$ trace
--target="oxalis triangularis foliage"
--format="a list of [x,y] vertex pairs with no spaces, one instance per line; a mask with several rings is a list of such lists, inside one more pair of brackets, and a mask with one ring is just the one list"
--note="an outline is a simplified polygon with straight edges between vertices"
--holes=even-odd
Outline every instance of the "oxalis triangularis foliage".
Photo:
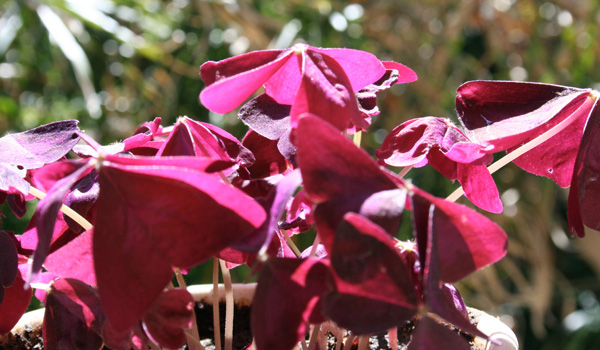
[[[348,49],[325,49],[300,44],[289,49],[253,52],[201,66],[201,76],[207,86],[200,94],[201,103],[216,113],[229,113],[241,105],[238,116],[250,129],[241,141],[216,126],[182,117],[171,127],[162,127],[160,117],[139,127],[133,136],[107,147],[98,144],[77,127],[77,121],[60,121],[0,138],[0,197],[18,217],[25,214],[25,202],[36,197],[41,200],[25,232],[0,231],[0,333],[8,332],[27,308],[33,293],[45,303],[44,338],[46,349],[111,348],[115,349],[178,348],[187,343],[190,349],[203,349],[194,330],[193,300],[181,275],[211,258],[220,260],[227,288],[231,289],[227,268],[248,263],[259,275],[251,319],[255,350],[290,350],[303,340],[313,323],[309,348],[317,345],[319,329],[346,329],[361,336],[395,329],[411,321],[415,326],[408,350],[469,349],[468,341],[456,331],[475,337],[489,337],[469,322],[465,304],[453,283],[505,256],[507,249],[507,234],[488,218],[469,207],[453,202],[464,193],[478,208],[497,213],[503,210],[491,173],[512,161],[527,172],[551,178],[561,187],[570,186],[568,217],[572,235],[584,236],[584,226],[600,230],[598,174],[600,170],[600,116],[596,91],[547,84],[495,81],[471,81],[459,87],[456,108],[461,127],[446,119],[431,117],[410,120],[395,128],[376,152],[377,162],[360,147],[360,137],[377,113],[376,93],[398,84],[417,80],[415,72],[397,62],[382,62],[370,53]],[[410,168],[429,164],[450,180],[458,180],[462,187],[445,199],[435,197],[403,179]],[[301,254],[289,238],[314,228],[317,233],[315,243]],[[413,240],[402,241],[396,238],[405,209],[412,213]],[[231,349],[231,315],[228,315],[224,348]],[[492,154],[503,151],[509,153],[492,165]],[[384,166],[404,167],[398,175]],[[262,86],[265,92],[247,101]],[[178,288],[170,282],[176,274]],[[71,151],[79,157],[64,157]]]

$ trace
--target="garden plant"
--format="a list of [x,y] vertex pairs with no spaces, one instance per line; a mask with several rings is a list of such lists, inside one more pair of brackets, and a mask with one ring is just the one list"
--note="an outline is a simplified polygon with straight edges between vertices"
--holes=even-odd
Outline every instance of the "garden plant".
[[[510,244],[505,231],[479,211],[502,213],[502,202],[491,174],[511,162],[528,172],[552,179],[560,187],[569,187],[568,216],[571,236],[584,237],[584,226],[599,230],[600,162],[594,146],[600,139],[600,112],[597,91],[547,84],[506,81],[470,81],[458,87],[456,100],[457,126],[449,119],[426,117],[406,121],[390,132],[373,156],[361,148],[361,134],[368,131],[372,116],[378,115],[377,94],[393,85],[414,82],[418,76],[408,67],[359,50],[319,48],[298,44],[288,49],[257,51],[202,65],[200,72],[207,87],[199,94],[204,107],[220,115],[238,109],[238,118],[250,128],[242,140],[213,125],[181,116],[172,126],[162,126],[160,117],[142,124],[132,136],[118,143],[102,146],[79,128],[76,120],[59,121],[0,138],[0,202],[6,201],[16,216],[24,215],[26,200],[40,199],[36,211],[25,232],[0,231],[0,333],[8,333],[27,309],[33,294],[45,304],[43,336],[46,349],[108,348],[115,349],[179,348],[202,349],[194,324],[193,300],[182,277],[193,267],[214,258],[216,280],[220,264],[227,291],[232,296],[228,269],[246,263],[258,277],[251,318],[254,350],[291,350],[301,342],[308,348],[321,347],[319,333],[331,329],[361,336],[389,331],[391,344],[397,327],[411,327],[409,350],[469,349],[473,337],[490,337],[470,322],[465,303],[453,284],[479,269],[501,260]],[[428,165],[462,186],[447,198],[439,198],[411,184],[409,170]],[[314,242],[302,252],[295,244],[292,237],[316,232]],[[224,348],[231,349],[231,324],[227,325]],[[398,239],[400,227],[409,227],[410,237]],[[474,206],[454,203],[464,194]],[[494,161],[495,153],[507,152]]]

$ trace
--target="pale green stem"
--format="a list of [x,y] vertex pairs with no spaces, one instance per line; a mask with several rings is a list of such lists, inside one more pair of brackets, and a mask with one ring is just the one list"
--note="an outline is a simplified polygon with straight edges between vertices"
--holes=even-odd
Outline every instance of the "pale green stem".
[[[233,336],[234,303],[234,299],[231,276],[229,271],[224,260],[219,259],[223,280],[225,287],[226,308],[225,327],[225,350],[232,350]],[[218,303],[218,299],[216,302]]]
[[398,350],[398,337],[397,335],[398,329],[399,328],[395,327],[388,330],[388,336],[391,350]]
[[[204,347],[200,343],[198,327],[196,318],[195,309],[194,307],[193,312],[193,318],[192,327],[189,333],[186,331],[186,336],[188,340],[188,348],[191,350],[204,350]],[[181,272],[180,268],[175,268],[174,271],[179,288],[187,290],[187,285]]]
[[213,315],[214,337],[214,344],[216,350],[221,350],[220,327],[219,301],[218,283],[219,269],[219,259],[215,257],[213,260]]
[[309,256],[310,258],[314,258],[316,255],[317,250],[318,246],[320,243],[320,239],[317,233],[313,242]]
[[355,337],[356,337],[354,333],[350,331],[343,345],[343,349],[346,350],[350,350]]
[[344,333],[344,329],[343,328],[339,328],[339,329],[336,336],[336,346],[335,350],[340,350],[342,349]]
[[404,178],[406,175],[413,167],[412,165],[404,167],[398,174],[399,179],[400,178]]
[[362,133],[363,132],[359,131],[353,134],[353,141],[356,146],[360,148],[361,146]]
[[[588,97],[589,100],[583,103],[576,111],[559,123],[542,134],[519,147],[489,166],[487,169],[492,174],[522,155],[553,137],[577,120],[581,115],[580,110],[586,109],[595,102],[598,97],[594,94],[590,94]],[[462,185],[445,199],[451,202],[454,202],[460,198],[464,193]]]
[[308,350],[315,350],[318,342],[318,337],[321,329],[320,325],[313,325],[313,328],[310,335],[309,339]]
[[369,342],[370,337],[365,335],[361,335],[363,336],[359,336],[358,346],[358,350],[365,350],[368,348]]
[[[59,210],[72,219],[82,227],[85,231],[92,229],[93,225],[79,214],[69,207],[63,204]],[[34,196],[41,200],[47,195],[40,190],[30,185],[29,193]]]
[[291,239],[285,229],[284,231],[282,228],[281,233],[282,231],[286,239],[286,241],[288,245],[292,250],[296,256],[296,257],[300,257],[301,253],[297,246],[295,244]]

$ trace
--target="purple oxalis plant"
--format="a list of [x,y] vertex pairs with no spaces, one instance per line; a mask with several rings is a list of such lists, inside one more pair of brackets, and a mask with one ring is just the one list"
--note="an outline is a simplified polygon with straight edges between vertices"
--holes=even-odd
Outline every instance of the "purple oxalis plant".
[[[360,335],[384,332],[409,323],[415,326],[408,350],[430,350],[446,347],[468,349],[470,344],[459,333],[485,339],[489,337],[470,322],[462,296],[452,284],[501,259],[507,252],[508,238],[502,229],[482,214],[466,206],[428,194],[403,177],[409,168],[430,165],[450,180],[458,180],[473,205],[497,214],[503,208],[491,173],[501,165],[491,163],[495,152],[508,151],[502,163],[513,162],[528,172],[549,177],[562,187],[571,186],[568,214],[572,234],[583,235],[584,226],[599,230],[596,137],[599,130],[598,94],[590,90],[535,83],[476,81],[459,86],[456,104],[461,127],[445,119],[429,117],[410,120],[393,129],[376,153],[379,163],[347,136],[367,131],[373,117],[379,114],[376,95],[395,84],[416,81],[416,73],[397,62],[381,61],[368,52],[349,49],[322,49],[300,44],[286,50],[257,51],[201,66],[201,75],[206,85],[199,100],[214,113],[229,113],[243,104],[237,115],[250,129],[242,140],[213,125],[182,117],[172,126],[161,126],[160,117],[139,127],[131,137],[105,148],[77,128],[77,121],[57,122],[0,138],[0,196],[18,216],[23,214],[25,200],[41,198],[27,232],[0,231],[0,333],[8,332],[24,312],[32,296],[32,287],[47,291],[35,295],[45,303],[44,338],[47,349],[102,348],[129,349],[199,347],[198,338],[189,332],[194,318],[192,297],[180,278],[176,289],[171,283],[174,275],[184,273],[214,257],[232,266],[248,264],[259,274],[251,321],[257,349],[290,350],[304,339],[310,324],[331,323]],[[301,256],[290,236],[316,231],[315,241]],[[396,238],[406,211],[411,213],[412,240],[402,241]],[[383,166],[405,167],[401,177]],[[78,157],[64,157],[72,150]]]

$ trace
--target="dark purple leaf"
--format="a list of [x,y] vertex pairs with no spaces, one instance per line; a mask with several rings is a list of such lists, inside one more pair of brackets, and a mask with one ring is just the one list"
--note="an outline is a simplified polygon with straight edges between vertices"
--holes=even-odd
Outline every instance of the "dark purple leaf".
[[537,83],[502,81],[473,81],[463,84],[458,88],[456,102],[458,116],[470,139],[485,146],[492,146],[492,152],[505,150],[520,144],[538,135],[564,119],[577,110],[586,100],[592,90],[572,88],[564,86]]
[[0,304],[2,303],[4,296],[4,290],[12,285],[18,273],[18,256],[16,247],[12,237],[7,232],[0,230]]
[[151,158],[128,158],[111,156],[106,158],[109,162],[102,167],[99,174],[100,194],[96,207],[95,231],[93,242],[94,261],[99,290],[107,317],[116,329],[128,329],[144,315],[172,277],[172,266],[188,269],[202,262],[255,230],[262,225],[266,217],[264,209],[256,202],[239,190],[221,182],[216,176],[203,171],[223,162],[193,157]]
[[[67,194],[62,204],[64,204],[72,209],[83,217],[87,217],[86,216],[97,199],[99,194],[99,186],[95,179],[98,176],[94,170],[91,173],[83,177],[75,186],[72,191]],[[80,233],[84,230],[78,223],[63,213],[64,220],[68,224],[70,229],[76,233]]]
[[[349,211],[360,213],[364,204],[370,197],[375,199],[366,203],[364,215],[378,224],[384,225],[387,232],[394,235],[399,226],[403,207],[402,199],[405,194],[398,186],[392,176],[380,168],[365,151],[357,147],[334,127],[317,117],[305,114],[300,120],[296,135],[298,150],[298,161],[304,181],[305,190],[312,201],[317,204],[314,215],[319,234],[325,247],[330,251],[337,224],[342,220],[344,214]],[[385,223],[367,213],[384,214]],[[390,190],[396,191],[380,195],[376,193]]]
[[72,149],[79,139],[76,133],[79,130],[77,126],[78,121],[74,120],[67,120],[52,123],[37,127],[24,132],[9,134],[0,139],[0,163],[9,164],[22,167],[24,169],[31,169],[38,168],[47,163],[53,162],[59,159]]
[[571,235],[581,237],[585,236],[584,225],[596,230],[600,230],[600,219],[598,214],[600,211],[600,203],[598,199],[600,195],[600,183],[597,176],[600,172],[600,162],[598,158],[598,151],[600,148],[600,107],[596,102],[587,122],[576,159],[568,201],[568,217]]
[[[428,230],[432,230],[431,236],[439,247],[444,247],[438,250],[440,280],[449,283],[456,282],[473,272],[499,260],[506,254],[508,241],[506,234],[499,226],[486,217],[465,206],[432,196],[416,187],[413,196],[413,209],[424,205],[428,208],[427,203],[433,204],[435,208],[433,214],[431,226]],[[424,235],[418,235],[419,250],[422,255],[429,243],[423,241]],[[415,226],[417,227],[417,233],[423,231],[423,213]],[[422,213],[426,210],[420,210]]]
[[332,273],[337,291],[328,294],[323,301],[325,315],[340,325],[361,334],[375,333],[383,331],[410,319],[416,314],[418,300],[409,270],[395,245],[395,241],[385,230],[358,214],[348,213],[338,226],[332,250],[330,254]]
[[232,247],[243,251],[257,253],[262,249],[264,251],[271,243],[273,236],[278,229],[278,224],[284,213],[288,201],[296,191],[303,181],[299,169],[289,173],[282,179],[278,183],[271,191],[272,201],[270,201],[270,207],[268,211],[267,222],[258,230],[249,235],[238,242],[234,243]]
[[382,62],[386,70],[384,74],[375,82],[366,86],[357,92],[356,95],[361,113],[362,117],[369,125],[371,121],[371,116],[379,115],[379,109],[377,105],[377,94],[382,91],[389,89],[393,85],[399,83],[407,83],[417,80],[417,76],[410,68],[398,63],[389,61]]
[[186,342],[186,337],[184,329],[190,329],[194,320],[194,300],[191,294],[185,289],[172,289],[162,293],[152,305],[147,313],[143,318],[144,327],[150,339],[156,344],[173,349],[180,349]]
[[257,179],[269,177],[275,175],[282,174],[288,169],[288,163],[278,150],[277,145],[277,141],[267,139],[256,132],[250,129],[243,139],[242,144],[255,154],[256,160],[254,164],[248,168],[251,179]]
[[273,350],[291,350],[304,337],[307,327],[307,322],[318,323],[325,321],[320,314],[320,298],[327,290],[329,274],[325,259],[292,259],[270,258],[261,271],[254,298],[251,316],[251,324],[257,348]]
[[589,89],[580,89],[562,86],[532,83],[479,81],[466,83],[458,89],[457,110],[468,135],[478,142],[490,147],[491,153],[505,150],[511,152],[522,145],[561,123],[568,123],[564,129],[550,139],[517,158],[514,163],[525,170],[534,174],[548,177],[562,187],[569,187],[579,143],[586,121],[595,101]]
[[46,299],[46,308],[44,320],[43,332],[45,349],[51,350],[56,349],[102,349],[103,342],[100,336],[102,326],[104,322],[104,316],[99,298],[96,290],[77,279],[58,279],[50,285]]
[[502,205],[497,188],[485,165],[490,164],[493,158],[484,147],[468,139],[450,120],[432,117],[426,117],[408,121],[395,128],[385,139],[380,150],[376,151],[377,158],[389,165],[401,167],[410,166],[420,167],[429,164],[450,180],[458,179],[465,191],[465,195],[477,206],[489,211],[497,213],[502,212]]
[[290,129],[290,114],[291,106],[277,103],[273,98],[268,95],[263,93],[242,106],[238,112],[238,117],[255,132],[271,140],[277,140]]
[[429,317],[425,316],[419,322],[416,327],[411,340],[406,350],[436,350],[441,349],[464,350],[469,350],[470,348],[468,341],[458,334],[458,332],[450,329],[446,326],[440,324]]
[[[17,271],[16,276],[12,285],[4,290],[4,299],[0,305],[0,326],[0,334],[8,333],[20,319],[27,309],[30,303],[33,292],[32,288],[25,289],[25,283],[21,271]],[[27,259],[23,259],[24,261],[19,263],[25,263]]]

